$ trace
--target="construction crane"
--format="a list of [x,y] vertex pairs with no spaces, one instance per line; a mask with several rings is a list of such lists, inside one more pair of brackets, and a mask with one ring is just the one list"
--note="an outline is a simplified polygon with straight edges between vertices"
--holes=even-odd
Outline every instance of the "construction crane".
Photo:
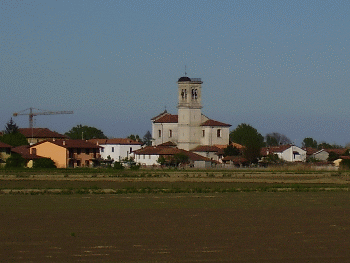
[[[37,109],[31,107],[31,108],[26,109],[17,113],[13,113],[13,116],[24,115],[29,115],[29,128],[33,128],[33,120],[34,116],[41,115],[47,115],[64,114],[73,114],[73,111],[49,111]],[[33,110],[36,110],[41,112],[33,112]],[[29,113],[23,113],[28,110],[29,110]]]

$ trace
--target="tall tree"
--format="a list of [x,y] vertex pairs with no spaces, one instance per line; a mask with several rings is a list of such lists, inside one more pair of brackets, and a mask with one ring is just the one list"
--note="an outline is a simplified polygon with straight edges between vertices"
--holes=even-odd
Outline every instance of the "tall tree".
[[143,141],[146,146],[151,146],[152,144],[152,136],[150,132],[151,131],[147,131],[143,138]]
[[6,124],[5,129],[4,135],[1,138],[0,136],[0,141],[4,143],[8,144],[14,147],[20,146],[23,145],[28,145],[28,142],[25,136],[19,132],[19,129],[17,125],[13,122],[12,117],[9,122]]
[[317,141],[310,137],[306,137],[306,139],[305,137],[302,143],[302,147],[306,147],[317,148],[318,146],[318,145]]
[[12,117],[9,122],[8,121],[5,127],[5,132],[3,133],[8,134],[13,134],[18,132],[19,130],[18,126],[16,124],[12,119]]
[[291,141],[286,135],[275,132],[271,133],[270,133],[265,136],[266,144],[266,146],[274,146],[290,144],[292,143]]
[[252,163],[252,162],[256,162],[260,156],[260,151],[264,144],[264,138],[256,129],[249,125],[244,123],[238,125],[236,129],[230,133],[230,140],[234,142],[238,143],[244,146],[243,154],[246,159]]
[[94,139],[107,139],[107,138],[102,131],[94,127],[85,126],[79,125],[77,125],[67,132],[66,131],[65,135],[72,139],[87,139],[85,140]]

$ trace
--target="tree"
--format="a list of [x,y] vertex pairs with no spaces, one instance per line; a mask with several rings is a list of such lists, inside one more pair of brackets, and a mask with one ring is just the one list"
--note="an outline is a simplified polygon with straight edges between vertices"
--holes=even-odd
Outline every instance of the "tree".
[[143,138],[143,143],[147,146],[151,146],[152,144],[152,136],[150,132],[151,131],[147,131]]
[[312,138],[308,137],[304,138],[304,139],[302,143],[302,147],[306,147],[317,148],[318,146],[317,141]]
[[102,131],[94,127],[85,126],[79,125],[77,125],[67,132],[66,131],[65,135],[72,139],[83,139],[87,140],[92,139],[107,139],[107,138]]
[[0,141],[4,143],[8,144],[14,147],[20,146],[23,145],[29,145],[29,144],[25,136],[22,134],[18,132],[14,133],[8,134],[4,134],[1,138],[0,136]]
[[40,158],[35,160],[34,159],[33,168],[57,168],[54,162],[51,158]]
[[274,146],[290,144],[292,143],[291,141],[286,135],[275,132],[273,133],[267,134],[265,137],[266,142],[266,146]]
[[340,155],[336,153],[331,151],[330,153],[329,151],[329,155],[327,159],[328,162],[332,162],[340,158]]
[[11,118],[9,122],[7,123],[5,127],[5,132],[3,133],[8,134],[14,134],[19,132],[19,128],[18,127]]
[[180,153],[182,152],[174,154],[173,158],[174,158],[175,165],[178,166],[180,164],[184,164],[188,162],[189,158],[185,153]]
[[21,168],[25,167],[26,163],[26,161],[21,155],[16,153],[12,153],[10,157],[6,160],[5,168]]
[[240,150],[237,148],[231,145],[228,145],[224,150],[224,157],[229,156],[237,156],[241,154]]
[[127,137],[128,138],[132,140],[142,142],[141,137],[140,139],[139,135],[136,135],[132,134]]
[[6,124],[5,129],[4,135],[1,138],[0,136],[0,141],[4,143],[8,144],[14,147],[20,146],[23,145],[28,145],[28,142],[25,136],[19,132],[19,129],[17,125],[13,122],[12,117],[11,120]]
[[234,142],[238,143],[244,146],[243,154],[246,159],[250,162],[256,162],[260,155],[261,148],[263,147],[264,143],[264,138],[256,129],[249,125],[244,123],[238,125],[236,129],[230,133],[230,140]]

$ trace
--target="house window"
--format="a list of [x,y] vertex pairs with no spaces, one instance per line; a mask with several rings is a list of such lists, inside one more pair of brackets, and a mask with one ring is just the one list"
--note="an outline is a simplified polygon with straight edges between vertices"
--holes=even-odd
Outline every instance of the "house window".
[[143,159],[145,159],[145,155],[143,155]]
[[161,137],[161,130],[158,130],[158,137]]
[[90,154],[90,149],[86,148],[85,151],[86,154]]
[[151,155],[149,155],[149,159],[151,159]]
[[202,130],[202,137],[205,137],[205,130]]
[[77,150],[77,154],[81,154],[81,149],[79,147]]
[[131,146],[129,152],[132,153],[132,148]]
[[101,152],[103,153],[104,152],[104,148],[101,148]]
[[172,136],[172,130],[169,130],[169,138],[173,137]]
[[114,147],[113,148],[112,146],[111,151],[114,152]]
[[221,137],[221,129],[218,129],[217,132],[217,137]]

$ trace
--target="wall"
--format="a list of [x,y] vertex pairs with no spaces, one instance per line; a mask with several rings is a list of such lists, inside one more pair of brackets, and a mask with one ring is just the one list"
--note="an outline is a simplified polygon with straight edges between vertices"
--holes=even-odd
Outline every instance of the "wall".
[[34,146],[34,147],[30,147],[30,151],[34,152],[33,151],[34,148],[36,149],[36,154],[43,157],[50,158],[54,161],[58,169],[59,168],[67,168],[67,163],[68,153],[66,148],[56,145],[50,142],[45,142],[40,144]]

